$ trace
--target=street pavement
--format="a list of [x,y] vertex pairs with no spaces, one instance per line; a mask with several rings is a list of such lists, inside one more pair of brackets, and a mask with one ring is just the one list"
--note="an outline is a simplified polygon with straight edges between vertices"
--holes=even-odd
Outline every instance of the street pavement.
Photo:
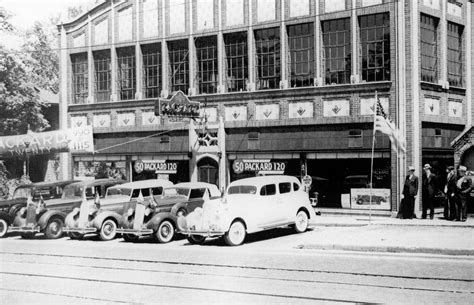
[[157,244],[153,239],[145,238],[136,243],[128,243],[119,238],[109,242],[102,242],[95,236],[86,236],[85,240],[70,240],[67,236],[57,240],[48,240],[40,235],[29,241],[14,235],[0,241],[0,300],[6,304],[256,304],[380,303],[401,304],[432,304],[445,303],[472,304],[474,299],[473,218],[464,223],[452,223],[442,220],[404,220],[380,217],[369,220],[364,216],[318,216],[318,225],[308,232],[296,234],[289,228],[281,228],[248,236],[244,245],[237,247],[227,247],[221,239],[209,239],[202,245],[190,245],[183,236],[168,244]]

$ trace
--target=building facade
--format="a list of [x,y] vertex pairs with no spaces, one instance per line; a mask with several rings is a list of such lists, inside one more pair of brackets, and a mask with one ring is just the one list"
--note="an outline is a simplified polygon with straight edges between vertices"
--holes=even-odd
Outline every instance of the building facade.
[[[388,213],[397,211],[407,165],[414,165],[421,175],[422,164],[430,162],[442,178],[446,166],[454,164],[454,152],[449,143],[472,123],[473,3],[465,0],[198,0],[112,0],[103,2],[75,20],[59,25],[61,80],[61,123],[63,128],[89,124],[94,126],[95,155],[62,155],[63,176],[120,176],[129,180],[163,177],[174,181],[209,181],[223,188],[229,181],[259,174],[283,174],[312,177],[311,198],[318,192],[318,205],[324,207],[351,207],[351,189],[367,188],[370,181],[371,160],[373,143],[373,185],[388,201],[373,206]],[[388,136],[372,132],[375,96],[407,139],[407,154],[392,152]],[[159,99],[182,98],[184,92],[189,100],[201,102],[201,118],[193,119],[157,116],[154,111]],[[367,209],[366,205],[357,206],[352,201],[352,208]]]

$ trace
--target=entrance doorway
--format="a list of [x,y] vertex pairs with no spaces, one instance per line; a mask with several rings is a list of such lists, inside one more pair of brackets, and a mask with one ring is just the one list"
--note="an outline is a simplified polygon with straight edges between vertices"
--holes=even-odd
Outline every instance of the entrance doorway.
[[205,182],[213,184],[218,185],[218,163],[212,159],[210,158],[202,158],[198,163],[198,181],[201,182]]

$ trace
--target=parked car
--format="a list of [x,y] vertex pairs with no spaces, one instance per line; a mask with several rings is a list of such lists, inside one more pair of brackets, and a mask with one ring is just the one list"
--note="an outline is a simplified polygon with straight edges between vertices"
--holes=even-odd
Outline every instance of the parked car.
[[290,176],[283,175],[281,176],[270,176],[247,178],[232,182],[227,189],[224,198],[206,201],[202,209],[196,209],[193,213],[178,218],[179,229],[181,233],[188,235],[188,241],[195,244],[203,243],[206,237],[217,236],[223,236],[226,243],[231,246],[236,246],[243,243],[247,234],[284,226],[293,226],[295,231],[299,233],[306,231],[308,227],[312,226],[316,217],[314,210],[311,206],[307,193],[303,189],[297,178]]
[[177,215],[184,215],[203,205],[204,201],[212,196],[216,196],[220,197],[220,192],[216,185],[201,182],[191,183],[180,183],[165,189],[163,195],[156,201],[151,200],[147,201],[141,200],[135,203],[131,203],[122,218],[121,228],[117,229],[117,233],[121,233],[126,241],[135,241],[141,236],[153,235],[159,243],[167,243],[173,239],[175,232]]
[[97,199],[93,201],[83,201],[80,207],[75,209],[67,215],[63,231],[67,232],[71,239],[81,239],[86,233],[98,233],[101,240],[105,241],[115,239],[117,226],[120,222],[124,211],[124,207],[132,200],[137,200],[140,194],[146,199],[151,196],[161,196],[164,188],[172,186],[174,184],[168,180],[158,179],[151,179],[115,185],[109,188],[106,193],[105,198],[101,200]]
[[13,194],[13,198],[9,200],[4,200],[0,202],[0,238],[5,237],[9,231],[9,228],[12,224],[16,214],[21,208],[26,207],[29,197],[32,197],[31,200],[39,200],[41,195],[46,201],[53,199],[61,198],[64,187],[76,181],[74,180],[65,180],[67,181],[41,182],[21,185],[16,188]]
[[42,197],[37,203],[30,199],[27,206],[20,209],[14,217],[13,224],[10,228],[10,232],[19,232],[23,238],[31,238],[37,233],[44,232],[45,236],[52,239],[62,237],[64,221],[67,214],[72,211],[75,207],[79,207],[82,201],[88,199],[93,199],[97,193],[100,197],[104,197],[107,188],[117,184],[123,183],[126,181],[113,179],[99,179],[88,181],[77,182],[67,185],[64,189],[61,199],[52,199],[45,202]]

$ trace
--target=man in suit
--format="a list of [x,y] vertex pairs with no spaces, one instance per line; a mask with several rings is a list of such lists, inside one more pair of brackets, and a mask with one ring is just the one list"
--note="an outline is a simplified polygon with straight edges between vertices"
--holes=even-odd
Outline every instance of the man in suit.
[[425,164],[424,169],[425,173],[423,174],[422,195],[422,219],[426,219],[427,215],[427,210],[430,209],[430,219],[434,219],[434,200],[437,190],[437,179],[436,175],[431,172],[432,168],[429,164]]
[[472,181],[466,174],[467,168],[461,165],[458,170],[458,179],[456,183],[457,202],[456,207],[457,205],[456,212],[456,221],[467,221],[467,201],[469,200],[470,194],[473,188]]
[[448,166],[446,171],[447,173],[447,178],[445,187],[444,192],[446,196],[444,210],[444,218],[447,220],[454,220],[456,217],[456,196],[455,198],[456,190],[456,174],[454,170],[454,166]]
[[402,195],[403,193],[403,203],[400,209],[402,213],[402,218],[407,219],[412,219],[414,214],[414,206],[415,198],[418,192],[418,177],[414,174],[416,169],[412,166],[409,166],[408,169],[409,174],[406,177],[404,185]]

